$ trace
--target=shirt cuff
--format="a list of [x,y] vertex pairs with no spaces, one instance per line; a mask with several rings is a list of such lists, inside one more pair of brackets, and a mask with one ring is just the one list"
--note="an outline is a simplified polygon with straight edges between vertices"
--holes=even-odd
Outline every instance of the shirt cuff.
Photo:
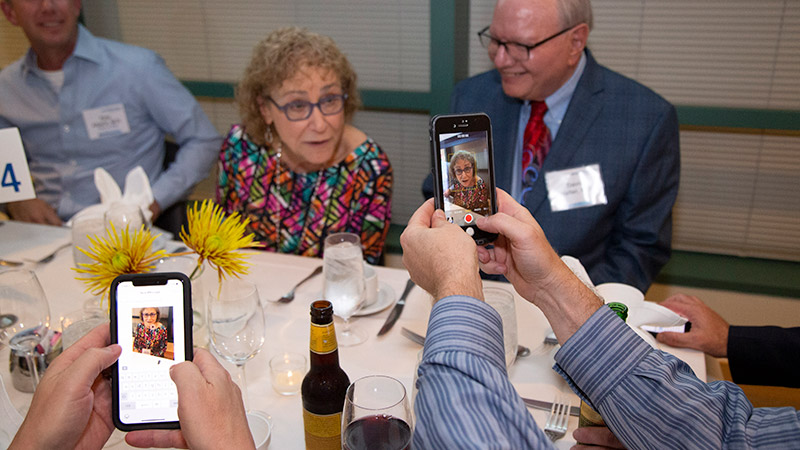
[[556,353],[554,370],[564,378],[573,390],[591,405],[602,402],[606,395],[612,391],[653,349],[609,308],[599,308]]
[[423,355],[423,359],[427,359],[436,353],[443,352],[461,351],[475,355],[488,361],[506,372],[503,339],[502,321],[499,315],[492,307],[477,299],[466,296],[448,296],[435,303],[430,316]]

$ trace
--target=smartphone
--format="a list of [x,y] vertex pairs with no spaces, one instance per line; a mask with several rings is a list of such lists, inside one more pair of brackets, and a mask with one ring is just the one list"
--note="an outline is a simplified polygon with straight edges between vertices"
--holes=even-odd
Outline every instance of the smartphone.
[[462,227],[475,241],[479,245],[485,245],[495,240],[498,235],[480,230],[474,223],[478,217],[491,215],[497,212],[491,125],[489,117],[485,113],[461,115],[437,115],[430,120],[430,139],[434,162],[434,197],[436,207],[444,211],[448,221]]
[[665,327],[645,325],[641,325],[640,328],[654,336],[662,332],[670,332],[685,333],[691,331],[691,322],[687,322],[682,325]]
[[187,276],[181,273],[121,274],[111,283],[110,302],[110,318],[111,342],[119,344],[123,350],[117,362],[111,367],[112,395],[112,416],[114,424],[119,430],[128,431],[140,429],[170,429],[179,428],[177,411],[178,399],[176,387],[169,375],[169,367],[193,358],[191,286]]

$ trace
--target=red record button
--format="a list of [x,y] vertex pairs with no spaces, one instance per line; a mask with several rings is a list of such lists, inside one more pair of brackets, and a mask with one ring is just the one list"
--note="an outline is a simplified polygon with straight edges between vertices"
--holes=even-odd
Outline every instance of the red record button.
[[470,213],[466,214],[464,218],[466,223],[472,223],[474,219],[472,214],[468,214]]

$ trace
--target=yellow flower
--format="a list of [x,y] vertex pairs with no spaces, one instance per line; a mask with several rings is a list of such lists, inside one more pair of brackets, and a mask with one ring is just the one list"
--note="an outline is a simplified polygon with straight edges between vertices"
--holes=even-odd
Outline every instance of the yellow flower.
[[200,206],[196,204],[187,210],[188,220],[188,232],[182,227],[180,236],[185,245],[198,254],[198,268],[206,260],[218,273],[218,277],[221,282],[227,274],[237,277],[248,272],[250,265],[244,259],[250,255],[236,250],[262,246],[255,241],[252,233],[245,235],[245,229],[250,220],[243,220],[238,213],[234,213],[226,218],[221,208],[210,200],[204,200]]
[[149,230],[142,227],[132,232],[128,227],[118,232],[112,222],[106,232],[107,237],[99,236],[89,236],[91,244],[88,250],[77,247],[80,251],[92,259],[93,263],[81,263],[79,268],[73,268],[76,272],[88,275],[87,277],[75,277],[88,285],[86,291],[90,291],[96,295],[102,294],[104,301],[107,296],[110,285],[114,278],[121,274],[140,273],[150,272],[155,266],[155,262],[168,255],[162,250],[151,252],[152,245],[157,236],[152,235]]

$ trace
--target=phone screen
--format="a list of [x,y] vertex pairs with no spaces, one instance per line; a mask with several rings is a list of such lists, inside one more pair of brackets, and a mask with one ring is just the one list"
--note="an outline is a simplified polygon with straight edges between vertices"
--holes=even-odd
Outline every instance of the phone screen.
[[437,201],[437,207],[443,208],[447,220],[462,227],[480,244],[487,243],[494,239],[494,235],[481,232],[475,225],[475,221],[478,217],[491,215],[496,211],[494,174],[489,120],[487,116],[480,114],[461,116],[438,116],[433,119],[433,136],[436,165]]
[[115,425],[124,430],[143,428],[174,428],[178,425],[177,407],[178,401],[177,390],[169,375],[169,367],[191,358],[191,305],[189,295],[188,279],[183,274],[160,274],[144,277],[126,276],[122,281],[118,278],[112,286],[112,338],[123,348],[112,377],[112,387]]

